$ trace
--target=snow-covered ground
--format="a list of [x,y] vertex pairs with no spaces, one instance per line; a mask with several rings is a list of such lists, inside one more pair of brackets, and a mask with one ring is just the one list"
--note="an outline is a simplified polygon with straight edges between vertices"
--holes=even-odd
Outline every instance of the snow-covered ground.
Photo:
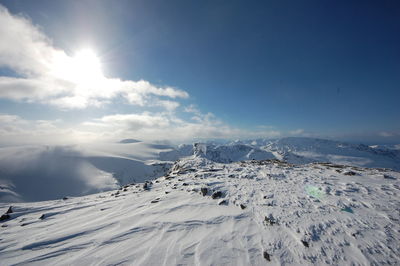
[[7,147],[0,148],[0,202],[34,201],[56,199],[66,196],[81,196],[108,190],[134,182],[142,182],[162,176],[176,160],[188,156],[197,155],[218,163],[227,163],[245,160],[254,160],[277,159],[296,164],[305,164],[315,162],[328,162],[353,166],[389,168],[400,171],[400,150],[390,149],[376,146],[357,145],[328,140],[305,138],[284,138],[276,140],[262,140],[236,141],[222,144],[210,143],[180,144],[176,146],[163,143],[148,143],[132,139],[127,139],[113,143],[96,143],[77,146],[29,146]]
[[[398,265],[400,261],[400,173],[383,169],[370,169],[319,163],[303,165],[293,165],[276,161],[250,161],[225,164],[214,162],[200,154],[179,160],[169,173],[147,184],[131,184],[117,190],[81,197],[31,203],[12,203],[11,213],[3,217],[0,228],[0,264],[71,265],[274,265]],[[11,205],[3,203],[0,207],[1,213],[5,213]]]

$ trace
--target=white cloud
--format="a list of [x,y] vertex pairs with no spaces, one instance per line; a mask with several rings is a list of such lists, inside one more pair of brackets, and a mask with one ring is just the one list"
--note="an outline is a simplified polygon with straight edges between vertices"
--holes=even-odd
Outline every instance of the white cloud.
[[97,132],[84,130],[76,128],[69,128],[64,126],[62,121],[58,119],[56,120],[27,120],[15,115],[5,114],[0,114],[0,145],[25,144],[33,144],[37,143],[48,144],[68,144],[89,142],[98,140],[104,137]]
[[156,103],[156,106],[160,106],[164,108],[169,111],[173,111],[179,107],[180,105],[180,103],[175,101],[165,100],[161,100]]
[[83,123],[86,130],[97,131],[100,129],[110,138],[116,139],[130,137],[143,140],[156,140],[161,138],[176,141],[192,141],[198,139],[210,139],[219,138],[223,139],[242,138],[271,137],[277,137],[281,135],[280,131],[268,130],[251,131],[235,128],[219,120],[211,113],[203,114],[198,112],[193,121],[186,121],[179,118],[174,114],[169,112],[157,113],[144,112],[140,114],[120,114],[104,116],[104,117]]
[[193,113],[197,115],[201,113],[197,106],[193,104],[189,104],[191,105],[185,107],[184,110],[185,112],[189,113]]
[[387,138],[391,137],[400,136],[400,133],[394,132],[383,131],[378,133],[379,135],[379,136]]
[[139,130],[145,128],[165,128],[170,126],[170,119],[162,114],[151,114],[147,112],[140,114],[121,114],[105,116],[98,120],[109,125],[113,127],[118,126],[122,129],[125,129],[134,131]]
[[42,77],[40,78],[24,78],[4,77],[0,77],[0,97],[2,98],[14,100],[41,101],[54,97],[63,93],[67,93],[68,89],[72,89],[72,84],[68,84],[67,82],[46,79]]
[[4,114],[0,114],[0,126],[3,126],[7,124],[14,123],[20,123],[22,121],[20,117],[15,115]]
[[0,67],[6,67],[16,72],[21,77],[0,77],[0,98],[18,101],[34,102],[53,105],[65,109],[81,109],[91,106],[98,107],[110,103],[118,97],[124,98],[128,104],[143,106],[157,106],[173,112],[180,104],[175,101],[170,101],[162,98],[181,99],[189,98],[189,94],[185,91],[170,87],[158,87],[145,80],[133,81],[114,78],[105,78],[96,62],[88,62],[88,69],[78,65],[83,63],[80,57],[76,63],[74,58],[68,55],[64,51],[53,46],[50,39],[36,26],[28,19],[19,15],[10,14],[7,9],[0,5]]
[[304,129],[295,129],[297,130],[293,130],[288,133],[291,135],[303,135],[304,133]]
[[53,48],[49,39],[36,27],[28,19],[21,16],[15,16],[9,13],[7,9],[0,5],[0,35],[2,39],[0,43],[0,66],[5,66],[28,76],[33,76],[42,74],[50,70],[50,67],[52,58],[55,54],[60,52]]

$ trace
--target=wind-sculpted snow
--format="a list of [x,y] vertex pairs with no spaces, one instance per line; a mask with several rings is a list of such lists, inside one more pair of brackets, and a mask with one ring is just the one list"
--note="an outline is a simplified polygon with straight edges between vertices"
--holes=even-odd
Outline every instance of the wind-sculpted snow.
[[263,265],[397,265],[400,260],[399,242],[400,236],[400,173],[391,170],[354,167],[325,163],[294,165],[275,160],[247,161],[227,164],[217,163],[201,157],[188,157],[177,162],[166,175],[151,182],[127,185],[116,190],[88,196],[54,201],[11,204],[0,204],[1,213],[10,212],[1,217],[0,260],[4,265],[17,264],[60,265]]

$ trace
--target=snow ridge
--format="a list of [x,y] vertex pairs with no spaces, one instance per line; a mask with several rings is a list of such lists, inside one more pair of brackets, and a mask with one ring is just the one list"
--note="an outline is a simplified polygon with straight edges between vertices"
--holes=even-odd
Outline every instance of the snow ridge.
[[400,173],[385,169],[372,169],[346,166],[329,163],[316,163],[304,165],[295,165],[275,160],[252,160],[229,163],[218,163],[202,156],[190,156],[176,162],[167,174],[152,181],[124,186],[117,190],[81,197],[42,202],[30,203],[0,204],[0,210],[4,215],[1,222],[0,259],[4,264],[55,264],[59,265],[84,264],[113,265],[117,264],[136,265],[264,265],[329,265],[396,265],[400,260],[399,244],[400,234]]

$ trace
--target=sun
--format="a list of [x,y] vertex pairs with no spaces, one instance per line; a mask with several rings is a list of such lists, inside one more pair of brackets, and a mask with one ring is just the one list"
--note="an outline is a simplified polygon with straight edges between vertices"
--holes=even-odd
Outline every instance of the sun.
[[82,86],[91,85],[97,83],[104,78],[101,67],[101,62],[99,58],[93,50],[89,49],[83,49],[76,52],[72,57],[68,56],[64,56],[57,59],[55,63],[52,71],[54,75],[58,77],[75,83]]

